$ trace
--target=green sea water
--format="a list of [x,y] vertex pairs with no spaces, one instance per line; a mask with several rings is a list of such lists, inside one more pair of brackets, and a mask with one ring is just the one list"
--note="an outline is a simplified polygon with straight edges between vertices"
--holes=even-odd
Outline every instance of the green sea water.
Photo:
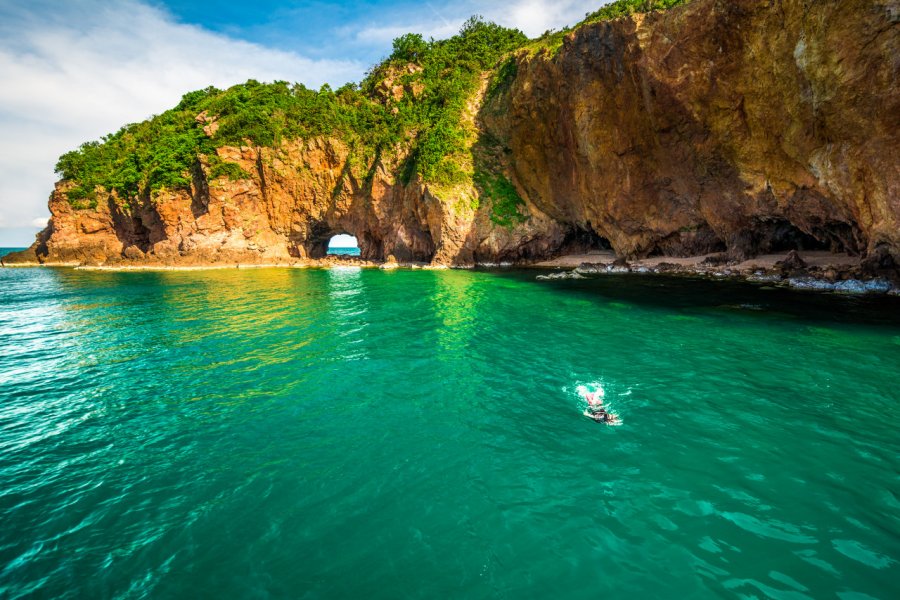
[[[536,282],[532,272],[277,269],[115,273],[54,269],[0,269],[0,598],[834,598],[849,600],[900,598],[900,302],[895,298],[856,298],[804,294],[740,284],[638,276],[607,276],[596,280]],[[623,425],[609,428],[584,418],[578,385],[601,385]]]

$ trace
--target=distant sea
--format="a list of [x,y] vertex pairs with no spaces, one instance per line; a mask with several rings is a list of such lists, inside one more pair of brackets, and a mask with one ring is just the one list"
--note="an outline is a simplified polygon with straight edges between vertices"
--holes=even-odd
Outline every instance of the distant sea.
[[[900,598],[900,463],[900,298],[823,296],[728,282],[614,275],[591,280],[538,282],[533,271],[259,269],[182,272],[98,272],[67,269],[0,269],[0,598],[631,598]],[[577,387],[602,388],[623,425],[609,428],[585,418]]]
[[2,257],[13,252],[20,251],[25,249],[27,248],[13,247],[0,247],[0,257]]
[[343,248],[345,247],[328,247],[328,254],[336,255],[355,256],[360,256],[360,249],[357,247]]

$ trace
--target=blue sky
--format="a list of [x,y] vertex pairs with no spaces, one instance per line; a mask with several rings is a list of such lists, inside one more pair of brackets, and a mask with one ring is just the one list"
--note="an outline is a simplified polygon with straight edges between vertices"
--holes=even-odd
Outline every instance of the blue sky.
[[258,0],[252,3],[238,2],[171,0],[154,0],[153,3],[184,22],[197,24],[212,31],[313,57],[342,57],[361,61],[367,65],[375,62],[386,54],[394,37],[412,31],[441,38],[455,33],[462,21],[474,14],[481,14],[491,20],[521,29],[533,37],[545,30],[576,22],[587,12],[596,8],[608,0],[575,1],[571,0],[458,0],[454,2],[394,0],[329,2]]
[[56,178],[52,170],[59,155],[87,141],[174,106],[184,92],[212,85],[224,87],[250,79],[298,81],[315,88],[328,81],[333,87],[360,78],[370,66],[389,53],[392,38],[411,31],[437,38],[449,37],[472,13],[534,35],[575,22],[608,0],[460,0],[453,2],[391,0],[337,2],[256,0],[250,2],[166,0],[0,0],[0,179],[0,247],[29,245],[50,214],[45,206]]
[[[157,5],[165,8],[172,14],[185,22],[199,24],[212,31],[257,42],[267,46],[289,49],[314,57],[332,56],[338,53],[368,62],[377,60],[381,44],[355,39],[355,33],[374,27],[389,27],[407,23],[422,22],[429,24],[442,13],[435,10],[433,15],[429,6],[440,6],[442,3],[431,4],[398,0],[374,2],[280,2],[272,0],[261,0],[255,3],[233,2],[196,2],[176,0],[167,2],[157,1]],[[449,21],[458,18],[457,11],[450,11],[443,7]]]

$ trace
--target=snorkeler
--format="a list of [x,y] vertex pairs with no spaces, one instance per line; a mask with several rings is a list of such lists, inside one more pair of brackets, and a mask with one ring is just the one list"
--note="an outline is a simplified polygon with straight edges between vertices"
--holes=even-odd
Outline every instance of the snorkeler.
[[595,391],[590,392],[586,386],[578,386],[577,391],[582,398],[587,401],[588,405],[583,414],[598,423],[605,423],[609,425],[617,425],[621,422],[616,414],[608,412],[604,407],[603,400],[605,393],[602,387],[598,385]]
[[604,423],[608,425],[617,425],[621,422],[617,415],[613,414],[602,408],[596,408],[590,407],[585,410],[583,414],[587,417],[599,423]]

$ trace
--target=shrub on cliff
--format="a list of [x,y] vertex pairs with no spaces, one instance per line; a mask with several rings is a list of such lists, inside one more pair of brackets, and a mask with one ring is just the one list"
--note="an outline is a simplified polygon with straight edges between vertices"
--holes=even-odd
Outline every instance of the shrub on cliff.
[[582,23],[589,23],[613,19],[637,13],[645,13],[660,10],[665,10],[687,2],[690,0],[617,0],[591,13],[588,13]]
[[412,64],[419,68],[405,76],[406,83],[420,83],[423,91],[417,96],[404,96],[397,104],[396,122],[417,133],[404,173],[405,179],[419,173],[425,181],[446,184],[458,183],[468,176],[459,165],[459,155],[466,153],[468,136],[462,124],[462,116],[467,102],[477,89],[481,74],[495,65],[503,55],[525,43],[528,39],[521,31],[507,28],[485,21],[479,16],[474,16],[464,23],[458,35],[445,40],[424,41],[421,36],[411,35],[403,36],[394,40],[394,51],[388,59],[372,70],[361,86],[372,92],[390,69]]
[[547,31],[528,46],[531,51],[546,49],[555,50],[561,47],[563,39],[566,34],[583,25],[624,17],[637,13],[646,13],[669,9],[688,2],[692,0],[616,0],[595,11],[586,14],[585,19],[573,27],[568,27],[558,31]]
[[495,174],[486,169],[478,169],[475,173],[474,179],[485,199],[490,201],[491,209],[490,220],[496,224],[505,227],[511,227],[525,220],[524,216],[519,212],[519,207],[524,206],[524,202],[518,193],[514,185],[503,174]]

